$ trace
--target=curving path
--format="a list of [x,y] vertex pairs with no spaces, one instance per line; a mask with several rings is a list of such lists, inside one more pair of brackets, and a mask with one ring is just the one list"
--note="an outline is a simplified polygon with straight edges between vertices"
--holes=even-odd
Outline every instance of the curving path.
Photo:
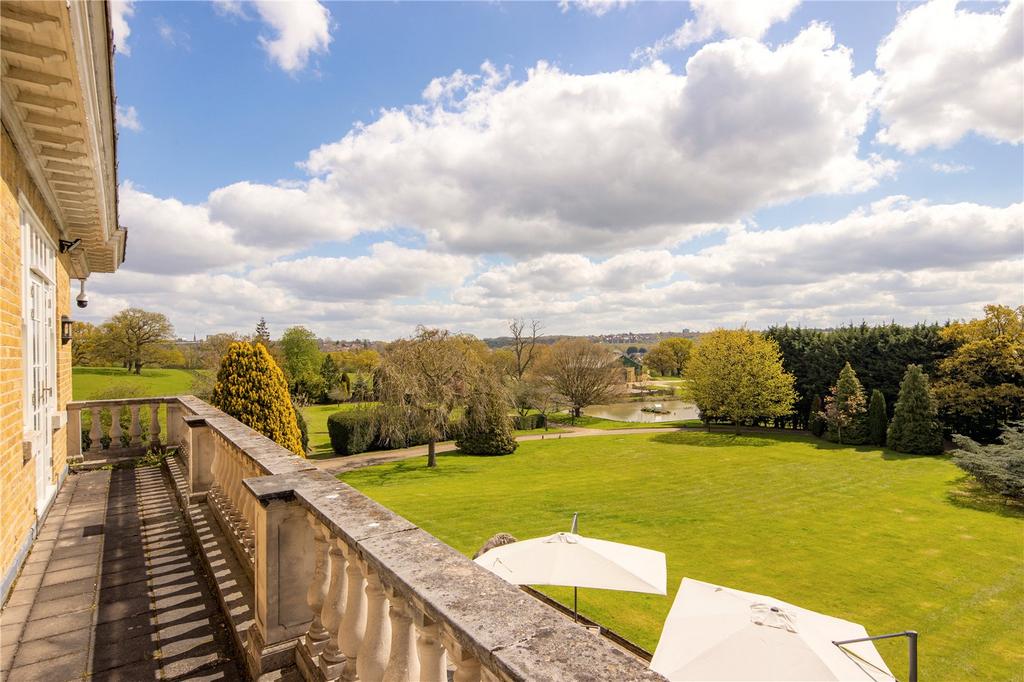
[[[309,461],[319,469],[334,474],[344,473],[359,468],[417,457],[426,456],[428,448],[425,444],[406,448],[373,452],[356,455],[335,457]],[[517,436],[516,441],[553,440],[564,438],[661,433],[698,429],[683,427],[645,427],[618,429],[599,429],[579,427],[559,427],[570,429],[559,433],[533,434]],[[457,450],[454,441],[444,441],[436,444],[436,451],[438,454]]]

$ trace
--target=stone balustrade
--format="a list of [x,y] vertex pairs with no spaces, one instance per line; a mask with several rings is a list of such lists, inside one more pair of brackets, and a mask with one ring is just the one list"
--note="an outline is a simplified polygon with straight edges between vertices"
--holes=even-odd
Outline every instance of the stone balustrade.
[[[161,450],[169,444],[176,444],[181,435],[179,431],[172,431],[170,425],[179,426],[180,403],[176,397],[150,397],[142,398],[83,401],[72,401],[67,404],[68,428],[68,456],[70,462],[75,463],[88,459],[105,459],[137,456],[151,450]],[[163,429],[161,422],[168,424],[167,433],[161,438]]]
[[[415,525],[201,400],[185,397],[153,399],[167,405],[167,432],[177,445],[176,468],[186,479],[184,497],[188,505],[207,505],[248,579],[233,581],[251,591],[252,622],[238,639],[253,679],[298,673],[308,681],[445,682],[450,672],[456,682],[527,680],[664,680],[641,661],[513,585],[506,583]],[[77,409],[92,409],[92,403],[81,403]]]

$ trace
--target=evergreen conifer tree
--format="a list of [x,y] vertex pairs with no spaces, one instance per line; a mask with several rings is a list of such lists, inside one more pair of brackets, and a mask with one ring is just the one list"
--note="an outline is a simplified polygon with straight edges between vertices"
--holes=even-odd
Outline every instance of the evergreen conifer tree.
[[937,455],[942,453],[942,432],[937,416],[937,408],[929,387],[928,378],[917,364],[908,366],[900,387],[899,397],[895,405],[893,419],[888,430],[888,446],[898,452],[927,455]]
[[855,372],[848,361],[839,374],[837,382],[825,400],[825,413],[828,426],[828,439],[837,442],[847,444],[864,444],[868,438],[866,414],[866,400],[863,388]]
[[283,373],[264,346],[259,343],[235,342],[230,345],[222,361],[211,397],[212,404],[287,449],[304,457],[300,431]]
[[827,426],[823,412],[822,403],[820,396],[815,395],[811,403],[810,409],[809,424],[810,431],[817,437],[822,437]]
[[868,411],[869,442],[874,445],[885,446],[887,438],[888,421],[887,408],[884,395],[879,389],[873,389]]

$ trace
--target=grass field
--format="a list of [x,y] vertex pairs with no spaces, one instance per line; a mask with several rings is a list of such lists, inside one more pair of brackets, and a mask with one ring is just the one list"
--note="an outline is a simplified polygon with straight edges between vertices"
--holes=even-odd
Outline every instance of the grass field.
[[677,428],[685,426],[692,427],[700,427],[704,424],[699,420],[694,419],[659,422],[637,422],[613,420],[585,415],[572,419],[568,413],[557,413],[548,415],[549,423],[585,428],[607,430],[613,430],[643,428]]
[[[874,634],[911,629],[920,631],[921,680],[1024,680],[1024,515],[979,493],[947,458],[911,457],[875,449],[842,447],[796,435],[739,436],[691,432],[642,435],[616,435],[522,443],[514,455],[502,458],[440,455],[438,469],[426,470],[423,457],[346,473],[344,480],[469,555],[494,533],[506,530],[521,539],[567,530],[573,511],[580,511],[580,530],[585,534],[662,550],[668,557],[669,595],[665,597],[595,590],[581,590],[580,610],[652,651],[683,575],[771,596],[864,624]],[[896,675],[906,679],[906,648],[902,639],[877,645]],[[564,603],[571,603],[571,588],[543,588]]]
[[141,375],[135,375],[122,368],[73,367],[73,399],[78,400],[86,400],[100,397],[107,398],[122,397],[115,394],[123,392],[125,397],[142,397],[187,394],[191,392],[195,373],[189,370],[175,369],[157,369],[143,368]]

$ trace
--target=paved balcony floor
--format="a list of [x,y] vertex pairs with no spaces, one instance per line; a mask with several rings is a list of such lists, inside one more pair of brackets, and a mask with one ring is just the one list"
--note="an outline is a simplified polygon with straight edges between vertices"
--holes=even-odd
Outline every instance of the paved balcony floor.
[[203,576],[196,553],[165,474],[159,466],[134,469],[104,470],[68,475],[0,617],[0,678],[14,682],[25,680],[239,680],[219,609]]

